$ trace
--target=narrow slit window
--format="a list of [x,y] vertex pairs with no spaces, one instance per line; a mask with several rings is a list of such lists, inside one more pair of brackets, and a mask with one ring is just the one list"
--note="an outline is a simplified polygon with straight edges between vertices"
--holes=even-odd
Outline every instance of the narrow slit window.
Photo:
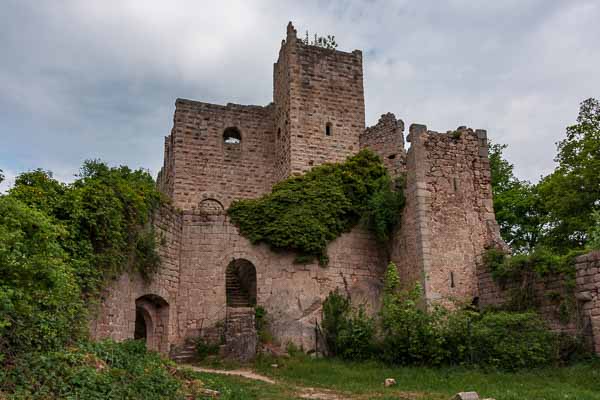
[[456,193],[458,190],[458,178],[454,177],[453,180],[453,188]]
[[327,136],[331,136],[332,134],[332,124],[328,122],[325,127],[325,135]]
[[451,270],[450,275],[450,286],[451,288],[455,288],[455,285],[454,274]]

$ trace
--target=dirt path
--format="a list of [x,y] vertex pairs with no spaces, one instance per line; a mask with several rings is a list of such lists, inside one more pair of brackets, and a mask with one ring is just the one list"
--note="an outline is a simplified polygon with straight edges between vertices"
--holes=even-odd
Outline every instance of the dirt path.
[[260,381],[264,382],[275,385],[276,381],[270,378],[263,375],[258,374],[250,370],[244,370],[240,369],[234,370],[223,370],[206,368],[189,365],[182,365],[182,366],[193,370],[199,372],[218,374],[234,376],[240,376],[246,378]]
[[[250,370],[236,369],[238,370],[224,370],[207,368],[190,365],[183,365],[181,366],[199,372],[244,377],[244,378],[256,380],[271,384],[277,384],[278,382],[266,376],[262,375]],[[299,397],[303,399],[320,400],[345,400],[350,398],[342,397],[338,393],[332,390],[322,389],[318,389],[307,387],[296,386],[295,388]]]

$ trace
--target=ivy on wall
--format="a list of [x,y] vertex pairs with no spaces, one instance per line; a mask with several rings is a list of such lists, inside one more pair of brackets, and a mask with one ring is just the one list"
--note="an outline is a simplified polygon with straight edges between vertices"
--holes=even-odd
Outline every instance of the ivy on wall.
[[401,211],[405,202],[401,181],[393,182],[378,155],[368,150],[363,150],[343,163],[321,165],[312,169],[304,175],[291,177],[275,185],[272,192],[258,199],[240,200],[233,203],[228,210],[232,222],[238,226],[241,233],[255,243],[265,242],[275,250],[292,250],[298,253],[296,262],[308,262],[314,258],[318,258],[320,265],[326,265],[328,261],[326,250],[327,245],[342,234],[361,222],[374,232],[378,240],[384,242],[388,240],[393,229],[399,223]]
[[574,258],[586,251],[572,251],[564,255],[558,255],[545,248],[541,247],[528,254],[518,254],[510,256],[498,249],[489,249],[484,256],[484,262],[496,283],[508,290],[508,300],[504,307],[513,311],[522,311],[534,309],[538,306],[535,291],[538,282],[543,282],[545,278],[560,276],[562,284],[562,291],[550,291],[545,294],[557,307],[557,316],[560,321],[565,324],[570,321],[574,309],[575,267]]

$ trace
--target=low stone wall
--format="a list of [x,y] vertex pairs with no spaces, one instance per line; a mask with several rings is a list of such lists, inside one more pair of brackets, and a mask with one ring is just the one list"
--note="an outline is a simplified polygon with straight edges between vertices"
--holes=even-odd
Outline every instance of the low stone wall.
[[576,259],[577,276],[576,281],[576,297],[580,306],[582,323],[582,330],[592,345],[596,353],[600,355],[600,256],[600,251],[597,251],[581,256]]
[[[576,310],[571,309],[575,306],[571,298],[566,300],[571,302],[569,312],[570,316],[561,316],[561,305],[562,301],[570,296],[573,296],[573,292],[569,292],[564,284],[565,278],[562,276],[552,275],[545,278],[533,282],[533,300],[536,305],[536,309],[548,324],[553,331],[575,334],[578,332],[578,322]],[[494,281],[491,272],[484,268],[480,268],[478,272],[479,298],[479,305],[483,308],[499,306],[507,303],[510,300],[511,290],[519,289],[518,284],[511,284],[501,285]]]
[[[595,251],[576,258],[576,284],[574,289],[569,290],[565,284],[565,276],[552,275],[535,282],[533,287],[534,299],[537,305],[537,310],[552,330],[573,335],[580,334],[585,336],[594,349],[596,353],[600,354],[600,251]],[[511,289],[517,288],[515,284],[502,286],[495,282],[490,271],[481,266],[478,272],[479,302],[480,307],[500,306],[509,301]],[[570,319],[566,322],[561,315],[561,303],[565,298],[569,306]]]
[[225,326],[225,352],[226,356],[244,362],[249,361],[255,357],[258,341],[255,323],[255,311],[253,307],[235,308],[227,307]]

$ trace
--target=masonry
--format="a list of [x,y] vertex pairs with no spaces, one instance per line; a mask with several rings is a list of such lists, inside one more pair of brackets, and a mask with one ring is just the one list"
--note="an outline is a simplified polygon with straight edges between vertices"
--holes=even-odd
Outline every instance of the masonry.
[[[385,269],[391,260],[396,264],[405,287],[421,282],[427,303],[460,301],[471,302],[479,296],[478,273],[485,249],[501,241],[493,213],[486,131],[463,127],[443,133],[432,132],[423,125],[411,124],[408,134],[409,150],[405,149],[404,122],[387,112],[374,127],[365,127],[362,51],[345,52],[308,45],[297,38],[296,31],[290,22],[273,69],[273,103],[263,106],[228,104],[224,106],[183,99],[176,100],[172,131],[165,139],[164,164],[157,179],[159,188],[172,202],[155,215],[154,224],[162,240],[162,267],[150,283],[133,274],[125,274],[107,286],[91,328],[93,337],[119,339],[144,338],[150,347],[178,358],[190,354],[194,341],[201,337],[213,341],[224,337],[226,350],[242,360],[253,354],[256,341],[252,339],[253,307],[262,306],[268,313],[272,337],[283,347],[290,342],[308,351],[316,347],[315,326],[320,321],[322,300],[333,290],[340,289],[371,312],[378,310]],[[271,251],[266,245],[252,245],[229,220],[225,211],[235,199],[255,198],[269,192],[275,183],[326,162],[341,162],[363,148],[368,148],[380,155],[392,176],[405,180],[406,205],[400,226],[386,245],[379,244],[370,232],[359,226],[332,241],[327,250],[330,260],[327,268],[314,263],[299,265],[294,262],[295,254]]]

